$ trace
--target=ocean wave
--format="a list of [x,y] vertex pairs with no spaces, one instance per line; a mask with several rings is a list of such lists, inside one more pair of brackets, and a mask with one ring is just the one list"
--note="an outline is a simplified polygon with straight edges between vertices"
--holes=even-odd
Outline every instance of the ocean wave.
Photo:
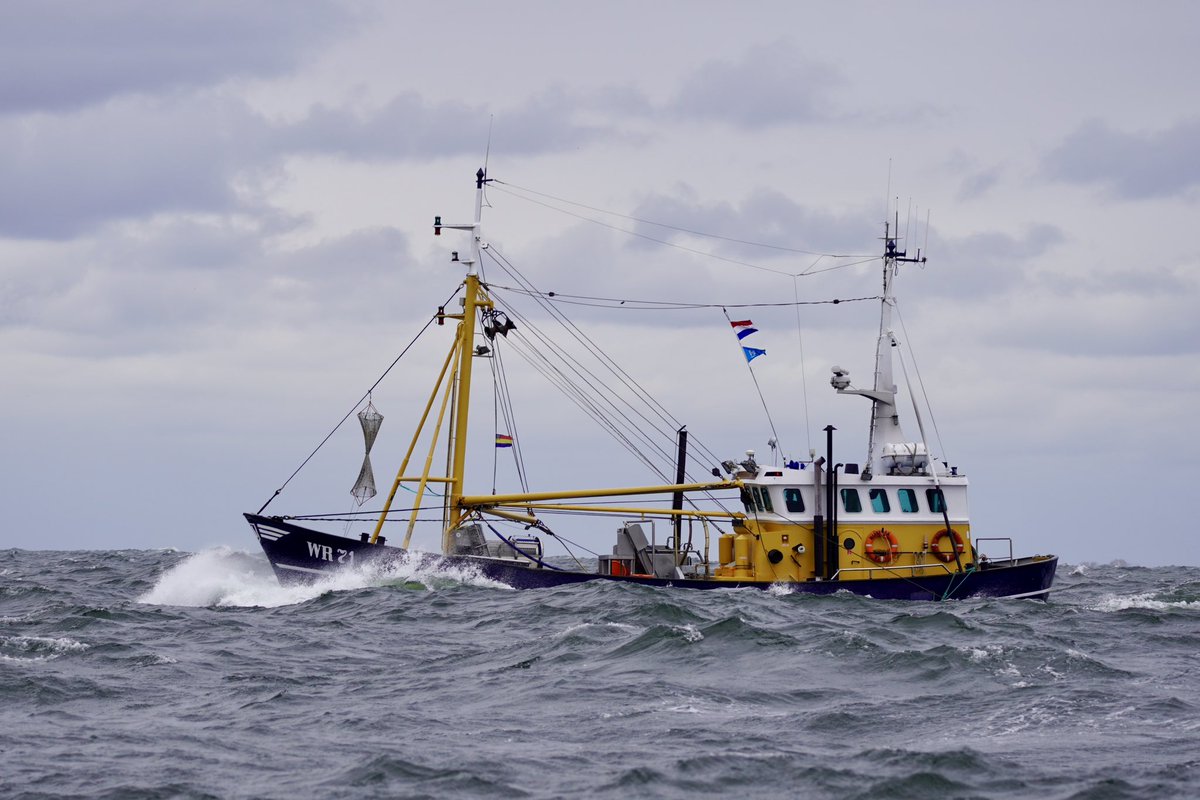
[[384,565],[371,565],[339,571],[308,584],[281,586],[263,557],[224,547],[218,547],[194,554],[166,570],[157,580],[152,588],[138,597],[138,602],[149,605],[199,607],[275,607],[300,604],[330,593],[386,586],[423,589],[465,585],[510,590],[506,586],[465,568],[449,566],[435,559],[403,558]]
[[338,577],[322,585],[281,588],[260,556],[219,548],[194,554],[97,552],[94,558],[21,550],[6,563],[5,585],[39,589],[0,597],[0,692],[9,794],[58,796],[381,797],[399,796],[778,797],[1187,797],[1194,794],[1200,689],[1193,679],[1200,636],[1200,584],[1193,569],[1097,567],[1066,577],[1051,603],[987,601],[917,604],[845,596],[781,595],[753,590],[698,592],[602,583],[533,591],[499,590],[477,578],[412,564]]
[[1159,593],[1149,592],[1130,595],[1120,595],[1105,597],[1091,606],[1091,610],[1103,612],[1117,612],[1132,609],[1139,609],[1161,611],[1177,609],[1200,609],[1200,600],[1162,600]]
[[0,637],[0,661],[46,661],[58,658],[67,654],[84,652],[90,649],[90,645],[65,637],[19,636]]

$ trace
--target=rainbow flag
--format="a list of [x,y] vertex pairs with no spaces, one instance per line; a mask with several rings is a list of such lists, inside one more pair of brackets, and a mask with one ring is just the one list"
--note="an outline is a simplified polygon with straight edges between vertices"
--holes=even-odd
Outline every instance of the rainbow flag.
[[497,434],[495,444],[496,448],[508,448],[513,446],[513,439],[511,435],[505,434]]

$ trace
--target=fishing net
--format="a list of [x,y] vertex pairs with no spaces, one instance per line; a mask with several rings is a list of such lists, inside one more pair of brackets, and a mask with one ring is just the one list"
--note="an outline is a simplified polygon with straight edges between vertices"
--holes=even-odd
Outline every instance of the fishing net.
[[369,401],[367,406],[357,414],[363,432],[365,449],[364,459],[357,479],[351,492],[359,507],[377,494],[370,458],[370,452],[384,418]]

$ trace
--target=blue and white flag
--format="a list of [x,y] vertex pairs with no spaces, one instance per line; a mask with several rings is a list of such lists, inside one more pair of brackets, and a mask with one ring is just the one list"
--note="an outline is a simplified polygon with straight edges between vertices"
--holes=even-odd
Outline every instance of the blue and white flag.
[[742,348],[748,363],[754,360],[753,359],[766,353],[766,349],[761,349],[743,346]]

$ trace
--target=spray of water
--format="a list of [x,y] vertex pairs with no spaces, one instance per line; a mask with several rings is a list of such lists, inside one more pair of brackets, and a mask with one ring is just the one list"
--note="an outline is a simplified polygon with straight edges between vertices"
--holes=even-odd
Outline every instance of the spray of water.
[[412,589],[433,589],[463,585],[508,589],[504,585],[483,577],[467,569],[448,566],[444,564],[402,560],[383,566],[369,566],[337,572],[306,585],[280,586],[268,563],[261,557],[221,546],[194,554],[165,572],[151,589],[137,600],[144,604],[199,607],[272,607],[299,604],[333,591],[351,591],[369,587],[394,586]]

